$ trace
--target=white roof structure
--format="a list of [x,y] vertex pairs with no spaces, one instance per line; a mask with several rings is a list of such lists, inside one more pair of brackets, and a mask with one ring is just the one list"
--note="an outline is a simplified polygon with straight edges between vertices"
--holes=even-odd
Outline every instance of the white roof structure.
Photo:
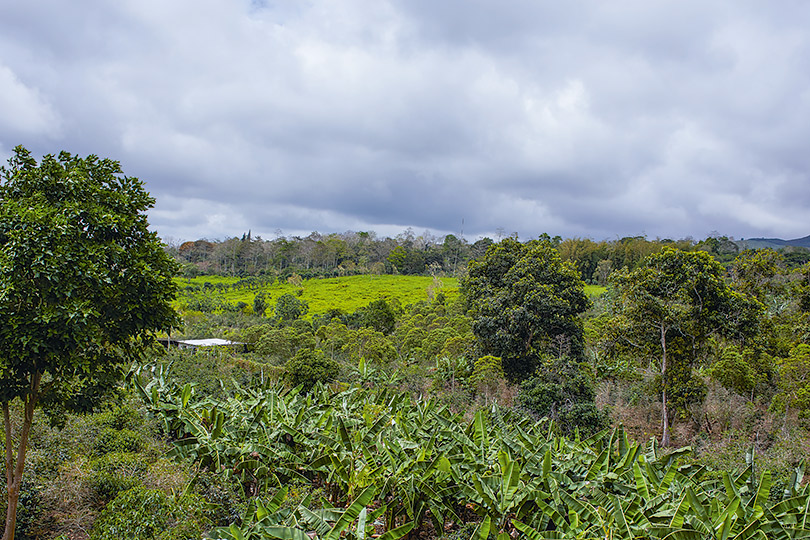
[[177,342],[180,346],[197,347],[226,346],[231,345],[241,345],[242,343],[216,338],[209,338],[207,339],[183,340],[178,340]]
[[200,339],[178,340],[173,340],[170,338],[158,338],[158,341],[165,347],[176,347],[180,349],[190,349],[194,350],[201,349],[214,349],[218,347],[242,348],[244,351],[246,347],[245,343],[216,338]]

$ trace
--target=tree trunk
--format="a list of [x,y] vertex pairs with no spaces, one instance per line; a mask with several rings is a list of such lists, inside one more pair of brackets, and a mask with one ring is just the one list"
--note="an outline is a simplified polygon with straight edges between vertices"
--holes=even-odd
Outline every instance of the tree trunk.
[[2,540],[14,540],[16,525],[17,511],[28,441],[34,413],[38,397],[41,378],[41,373],[37,372],[32,375],[29,392],[24,401],[24,415],[19,444],[15,461],[13,454],[13,441],[9,402],[2,402],[4,421],[6,451],[5,456],[5,465],[8,501],[5,529]]
[[665,325],[662,321],[660,327],[661,334],[660,338],[662,351],[662,363],[661,367],[662,385],[662,436],[661,443],[662,447],[668,447],[670,444],[670,438],[668,417],[667,388],[667,360],[666,337],[666,329]]

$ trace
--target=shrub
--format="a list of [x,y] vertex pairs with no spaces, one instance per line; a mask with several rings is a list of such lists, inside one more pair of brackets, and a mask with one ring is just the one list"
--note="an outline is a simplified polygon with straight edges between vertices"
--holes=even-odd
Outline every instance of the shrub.
[[729,347],[723,351],[721,357],[712,366],[710,373],[711,377],[722,385],[725,389],[734,391],[740,395],[747,396],[753,391],[756,383],[756,374],[752,366],[740,352],[737,347]]
[[593,433],[605,427],[607,423],[606,415],[598,410],[594,404],[595,393],[591,382],[573,361],[566,357],[555,359],[547,359],[533,376],[522,382],[517,398],[518,404],[535,414],[553,419],[564,433],[572,433],[576,427],[587,433]]
[[98,540],[136,538],[140,540],[188,540],[201,538],[204,529],[209,524],[202,511],[203,505],[199,499],[188,497],[176,499],[168,496],[162,491],[139,486],[120,493],[108,504],[95,523],[91,532],[90,540]]
[[122,429],[118,430],[110,427],[105,427],[99,432],[97,437],[93,444],[93,454],[97,456],[103,456],[110,453],[136,453],[142,451],[145,445],[143,437],[141,434],[130,429]]
[[469,383],[473,386],[478,393],[483,395],[488,399],[495,393],[498,387],[505,376],[502,365],[502,359],[498,357],[488,355],[480,358],[475,362],[472,374],[469,379]]
[[92,461],[88,464],[92,472],[90,483],[95,499],[99,501],[107,501],[116,497],[120,492],[128,490],[141,484],[148,467],[143,455],[130,453],[112,452]]
[[277,301],[274,310],[276,317],[283,321],[289,322],[299,318],[307,314],[308,310],[308,305],[306,301],[301,300],[288,293],[280,296]]
[[336,361],[325,356],[321,350],[316,350],[302,349],[285,365],[287,381],[293,386],[303,385],[304,391],[309,391],[317,382],[326,383],[336,378],[339,371],[338,365]]
[[775,396],[771,408],[779,413],[790,408],[799,410],[800,417],[810,417],[810,345],[799,344],[790,351],[788,358],[778,360],[778,370],[779,376],[778,385],[779,393]]

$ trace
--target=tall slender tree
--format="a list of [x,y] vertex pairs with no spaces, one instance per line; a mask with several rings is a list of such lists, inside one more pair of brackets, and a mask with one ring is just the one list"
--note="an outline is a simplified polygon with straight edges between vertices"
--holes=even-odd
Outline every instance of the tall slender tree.
[[737,293],[728,285],[723,267],[707,252],[687,252],[667,247],[661,252],[647,257],[635,271],[624,270],[614,274],[612,280],[618,291],[615,308],[618,315],[626,325],[627,332],[623,337],[640,349],[643,354],[658,357],[660,361],[662,412],[662,446],[670,445],[670,425],[671,417],[670,398],[674,392],[683,391],[690,382],[692,365],[698,358],[712,332],[742,336],[754,331],[763,306],[755,300]]

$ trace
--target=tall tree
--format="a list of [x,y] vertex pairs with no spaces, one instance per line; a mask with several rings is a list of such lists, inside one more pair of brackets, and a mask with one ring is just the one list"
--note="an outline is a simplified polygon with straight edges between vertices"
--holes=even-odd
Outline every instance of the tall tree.
[[[5,463],[8,503],[3,540],[13,540],[28,439],[38,404],[51,411],[89,405],[86,394],[109,385],[122,374],[123,362],[130,360],[149,343],[153,331],[170,327],[179,320],[170,303],[177,289],[171,280],[177,269],[154,233],[149,231],[145,211],[155,203],[138,179],[123,175],[118,162],[92,156],[82,159],[64,152],[57,157],[46,155],[39,165],[26,149],[18,146],[7,167],[0,168],[0,363],[0,399],[4,417]],[[11,410],[17,400],[24,412],[15,450]]]
[[589,303],[584,291],[584,285],[576,268],[570,263],[562,261],[551,240],[537,240],[523,244],[512,238],[506,238],[499,243],[492,245],[481,260],[470,261],[463,287],[474,319],[473,330],[480,342],[484,353],[503,358],[504,372],[513,379],[523,379],[535,371],[543,354],[580,356],[583,348],[583,332],[579,315],[587,309]]
[[776,314],[784,310],[789,301],[788,286],[786,266],[782,255],[771,249],[752,250],[748,249],[743,251],[735,258],[730,267],[732,283],[736,290],[754,297],[770,308],[771,313]]
[[724,269],[712,256],[703,251],[686,252],[666,246],[661,252],[647,257],[637,270],[616,272],[612,279],[618,291],[615,308],[627,331],[624,337],[650,356],[657,356],[660,360],[662,411],[662,446],[670,445],[670,409],[669,398],[674,391],[684,390],[691,380],[691,365],[699,356],[710,334],[714,332],[741,336],[753,331],[761,313],[761,304],[732,290],[726,282]]

